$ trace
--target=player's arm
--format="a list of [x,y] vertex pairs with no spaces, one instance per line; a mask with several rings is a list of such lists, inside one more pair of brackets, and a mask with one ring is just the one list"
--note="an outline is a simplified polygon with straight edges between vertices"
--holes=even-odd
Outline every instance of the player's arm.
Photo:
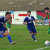
[[28,23],[27,22],[23,22],[24,25]]
[[44,19],[40,19],[42,20],[46,19],[46,17],[42,18]]
[[37,26],[37,20],[35,20],[35,26]]
[[35,22],[35,24],[37,24],[37,20],[33,17],[33,19]]
[[25,18],[23,23],[24,25],[27,24],[27,19]]
[[37,24],[37,20],[35,20],[35,24]]
[[35,24],[37,27],[37,20],[33,17],[34,22],[35,20]]

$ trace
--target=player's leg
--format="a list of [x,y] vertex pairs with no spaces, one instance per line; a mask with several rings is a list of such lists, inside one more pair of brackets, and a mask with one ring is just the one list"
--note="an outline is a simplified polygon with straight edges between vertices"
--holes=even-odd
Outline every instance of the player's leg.
[[33,39],[36,40],[35,36],[34,35],[32,31],[31,33],[30,33]]
[[0,36],[1,38],[4,37],[2,34]]
[[[33,34],[36,35],[37,35],[37,32],[35,26],[33,29],[32,27]],[[34,41],[37,42],[37,40]]]
[[37,33],[34,33],[34,35],[37,35]]
[[35,27],[33,27],[32,30],[35,36],[36,34],[37,36],[37,32]]
[[35,38],[34,34],[30,29],[29,31],[30,33],[35,42],[37,42],[36,38]]
[[3,37],[2,32],[2,28],[0,26],[0,35],[1,33],[0,37]]
[[11,24],[9,24],[8,31],[10,33]]
[[8,27],[8,31],[10,34],[10,27]]
[[10,30],[11,24],[7,23],[8,31],[10,34]]
[[11,36],[9,34],[7,30],[6,30],[4,34],[3,32],[3,36],[6,37],[6,35],[11,44],[15,44],[16,43],[11,40]]
[[6,35],[11,44],[15,44],[14,43],[11,39],[11,37],[8,32],[6,28],[3,26],[2,25],[3,36],[6,37]]
[[33,32],[30,33],[35,42],[37,42],[37,41]]

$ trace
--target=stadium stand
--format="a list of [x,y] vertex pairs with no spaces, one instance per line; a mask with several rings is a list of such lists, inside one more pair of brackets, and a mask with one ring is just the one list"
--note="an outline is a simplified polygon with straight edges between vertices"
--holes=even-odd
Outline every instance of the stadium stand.
[[[34,9],[39,10],[43,10],[43,8],[47,6],[50,7],[50,0],[0,0],[0,10],[18,10],[18,11],[22,10],[20,11],[25,10],[29,10],[27,9],[32,10],[36,10]],[[2,6],[1,7],[1,5],[2,5]]]

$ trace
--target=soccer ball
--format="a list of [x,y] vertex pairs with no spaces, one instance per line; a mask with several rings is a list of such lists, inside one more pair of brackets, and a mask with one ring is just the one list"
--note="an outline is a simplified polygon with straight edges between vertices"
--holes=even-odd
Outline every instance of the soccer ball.
[[45,45],[50,45],[48,44],[49,42],[49,41],[45,41]]

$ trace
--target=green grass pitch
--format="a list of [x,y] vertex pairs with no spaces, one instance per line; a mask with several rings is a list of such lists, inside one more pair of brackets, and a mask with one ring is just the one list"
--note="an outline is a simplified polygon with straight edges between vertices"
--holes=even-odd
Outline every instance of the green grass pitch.
[[[10,34],[13,41],[15,41],[16,44],[12,45],[11,45],[6,37],[2,38],[0,38],[0,50],[32,50],[45,47],[47,46],[43,43],[47,40],[49,40],[50,42],[50,34],[48,34],[48,32],[49,26],[38,26],[36,27],[37,31],[37,35],[35,36],[38,41],[39,42],[35,43],[27,29],[27,26],[25,25],[12,25],[10,31],[11,29],[11,33]],[[46,48],[48,49],[43,49],[46,50],[50,50],[50,48]]]

